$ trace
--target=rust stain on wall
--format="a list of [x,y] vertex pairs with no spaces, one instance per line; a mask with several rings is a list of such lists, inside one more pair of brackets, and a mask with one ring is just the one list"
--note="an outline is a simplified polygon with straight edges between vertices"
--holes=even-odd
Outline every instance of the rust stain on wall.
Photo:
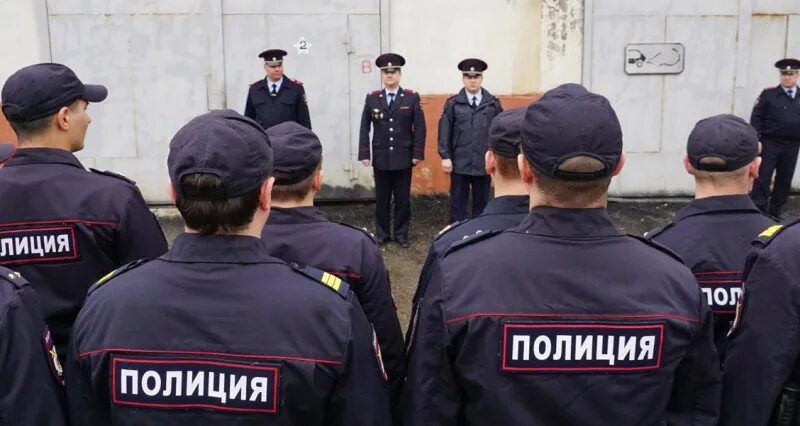
[[[420,163],[413,169],[412,188],[412,194],[416,195],[449,194],[450,179],[441,169],[441,159],[438,154],[438,124],[445,102],[451,95],[421,95],[421,102],[425,115],[427,131],[425,149],[425,160]],[[541,97],[540,93],[520,95],[498,95],[504,109],[509,109],[528,105]]]

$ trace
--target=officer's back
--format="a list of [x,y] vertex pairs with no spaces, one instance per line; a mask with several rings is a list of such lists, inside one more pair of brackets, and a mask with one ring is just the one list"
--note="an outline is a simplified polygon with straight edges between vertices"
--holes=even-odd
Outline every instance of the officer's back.
[[86,111],[89,102],[99,102],[105,99],[107,92],[104,86],[83,85],[69,68],[58,64],[38,64],[19,70],[6,81],[3,87],[3,112],[18,136],[20,147],[0,172],[0,197],[3,207],[0,211],[0,264],[20,272],[29,279],[39,295],[45,316],[60,350],[66,350],[70,329],[90,284],[108,272],[135,259],[158,256],[166,251],[167,245],[159,226],[133,182],[109,172],[88,172],[73,154],[83,148],[86,131],[91,120]]
[[271,185],[272,153],[267,136],[256,123],[231,111],[215,111],[192,120],[177,133],[171,144],[168,164],[176,203],[190,231],[178,237],[168,254],[150,262],[130,264],[95,284],[77,320],[66,369],[68,399],[73,422],[78,425],[103,424],[159,424],[182,425],[227,424],[324,425],[388,425],[388,402],[372,342],[374,335],[346,283],[317,269],[293,267],[269,255],[258,237],[269,213]]
[[740,118],[729,114],[724,114],[700,120],[691,133],[687,145],[687,154],[684,161],[687,172],[695,179],[695,199],[677,213],[672,223],[647,233],[646,237],[666,246],[680,255],[693,272],[714,315],[715,340],[720,358],[723,359],[728,330],[734,318],[736,303],[741,292],[741,275],[750,242],[763,230],[774,224],[773,220],[763,215],[747,194],[758,172],[760,162],[758,136],[754,128]]
[[393,390],[397,391],[403,378],[404,360],[404,342],[391,292],[388,274],[376,242],[366,230],[328,220],[314,205],[314,196],[320,190],[323,181],[322,162],[322,144],[312,131],[292,122],[286,122],[272,127],[266,131],[271,140],[275,159],[275,183],[272,193],[273,208],[269,220],[262,233],[262,239],[269,253],[288,262],[295,262],[316,267],[338,276],[350,284],[375,332],[379,341],[384,365]]
[[431,281],[421,307],[404,396],[404,422],[409,425],[480,424],[593,425],[715,424],[719,407],[719,370],[711,332],[711,317],[689,270],[670,254],[647,243],[621,234],[613,225],[605,208],[610,177],[618,173],[623,163],[621,131],[616,116],[606,100],[576,85],[565,85],[550,91],[529,107],[523,127],[521,174],[529,189],[534,210],[519,226],[498,234],[482,233],[454,246],[433,269]]
[[[66,424],[63,402],[63,381],[61,369],[49,331],[43,320],[42,313],[32,287],[19,273],[0,267],[0,426],[26,425],[49,426],[58,426]],[[4,148],[0,144],[0,160]]]

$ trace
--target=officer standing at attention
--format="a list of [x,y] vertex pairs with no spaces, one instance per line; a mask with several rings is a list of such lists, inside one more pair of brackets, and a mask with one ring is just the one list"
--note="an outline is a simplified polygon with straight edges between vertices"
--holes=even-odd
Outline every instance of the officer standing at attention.
[[295,123],[288,122],[272,127],[266,131],[271,141],[274,155],[274,170],[275,184],[272,191],[273,206],[269,220],[262,234],[262,238],[269,254],[289,262],[295,262],[320,268],[348,282],[360,303],[369,322],[373,325],[379,342],[386,371],[395,394],[402,382],[404,366],[404,343],[385,265],[374,239],[366,230],[342,223],[330,222],[314,205],[314,197],[322,187],[323,180],[321,143],[313,132]]
[[527,188],[521,178],[517,164],[521,134],[521,127],[527,108],[521,107],[500,113],[492,122],[488,132],[489,147],[485,154],[485,168],[492,181],[495,191],[495,198],[489,202],[481,215],[473,219],[451,224],[440,231],[433,241],[422,269],[417,289],[412,301],[412,316],[408,329],[407,343],[411,342],[419,300],[423,297],[430,278],[430,265],[442,257],[450,245],[480,231],[503,230],[516,226],[527,216],[530,210],[530,204]]
[[[758,131],[763,148],[761,152],[762,161],[757,179],[753,187],[751,196],[756,205],[764,212],[781,219],[787,201],[800,147],[800,99],[797,82],[800,69],[800,59],[782,59],[774,64],[780,71],[780,85],[763,90],[757,100],[752,112],[750,121],[753,126]],[[770,195],[770,185],[774,171],[775,175],[774,187]]]
[[0,264],[23,274],[33,284],[62,359],[66,351],[72,325],[90,284],[115,268],[137,259],[159,256],[167,251],[167,244],[159,225],[133,181],[111,172],[94,170],[87,171],[73,153],[83,149],[85,136],[91,119],[87,113],[88,103],[103,101],[107,95],[106,87],[96,85],[84,85],[70,68],[60,64],[44,63],[23,68],[11,75],[2,88],[2,110],[20,142],[16,152],[0,171],[0,244]]
[[266,73],[266,77],[251,84],[248,93],[244,115],[256,121],[265,129],[286,121],[294,121],[307,128],[311,129],[310,117],[306,94],[302,82],[284,76],[283,59],[287,52],[279,49],[271,49],[260,53],[259,57],[264,59],[264,69]]
[[[44,317],[31,285],[18,273],[0,266],[0,425],[31,425],[58,426],[66,424],[63,403],[63,382],[62,373],[50,332],[43,320]],[[0,165],[14,153],[14,146],[9,144],[0,144]]]
[[456,222],[467,218],[467,203],[471,187],[472,191],[472,211],[470,217],[475,217],[481,214],[489,199],[491,181],[485,170],[484,159],[488,145],[488,137],[490,122],[503,110],[499,100],[482,87],[483,73],[489,66],[483,60],[471,58],[460,62],[457,67],[462,73],[464,88],[446,101],[439,123],[438,144],[438,151],[442,161],[442,170],[451,177],[450,196],[451,205],[449,222]]
[[65,373],[71,422],[75,426],[104,424],[127,425],[372,425],[391,425],[390,409],[374,334],[348,284],[322,270],[289,264],[268,255],[260,237],[271,207],[273,157],[269,139],[259,124],[228,109],[198,116],[178,131],[171,142],[168,163],[172,197],[186,224],[186,233],[178,236],[169,252],[154,261],[129,263],[93,285],[75,325]]
[[800,317],[800,268],[797,261],[797,254],[800,249],[800,219],[795,219],[781,225],[773,225],[762,232],[754,242],[746,262],[744,274],[743,294],[737,307],[737,317],[730,332],[724,372],[724,396],[723,413],[721,425],[729,426],[798,425],[798,394],[800,390],[800,366],[797,361],[800,354],[800,335],[797,330]]
[[739,117],[725,114],[703,119],[697,123],[689,136],[684,163],[685,170],[695,179],[695,199],[677,213],[672,223],[649,232],[644,236],[669,248],[680,255],[693,272],[714,315],[715,342],[721,361],[724,355],[727,335],[735,315],[735,306],[741,291],[741,272],[751,241],[762,231],[775,222],[761,213],[747,194],[757,176],[760,162],[758,137],[755,129]]
[[486,424],[543,425],[640,425],[673,424],[716,425],[721,395],[720,370],[714,345],[711,314],[689,269],[676,256],[642,239],[626,236],[617,230],[606,211],[608,185],[624,164],[620,123],[607,100],[576,84],[566,84],[549,91],[528,107],[522,130],[522,152],[517,163],[531,198],[532,213],[517,227],[501,232],[482,232],[456,244],[431,268],[431,280],[422,302],[403,394],[403,422],[407,425],[482,425]]
[[[374,170],[376,206],[375,221],[378,244],[385,244],[391,239],[390,212],[392,197],[394,197],[394,239],[403,248],[409,248],[408,236],[410,217],[410,200],[411,168],[424,159],[424,150],[426,131],[425,122],[419,95],[414,91],[400,87],[401,68],[406,62],[402,56],[392,53],[386,53],[379,56],[374,63],[380,68],[384,88],[370,93],[366,96],[361,122],[358,158],[364,166],[372,166]],[[373,131],[372,144],[372,156],[370,156],[370,125]]]

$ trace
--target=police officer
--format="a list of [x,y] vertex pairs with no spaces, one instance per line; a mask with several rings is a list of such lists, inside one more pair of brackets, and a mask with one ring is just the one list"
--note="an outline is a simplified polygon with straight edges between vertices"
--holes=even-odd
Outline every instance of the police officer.
[[720,401],[720,372],[713,341],[711,314],[690,271],[675,256],[647,242],[621,234],[612,223],[606,210],[607,188],[624,163],[620,125],[608,100],[577,85],[567,84],[554,88],[528,107],[522,130],[522,152],[518,162],[523,181],[527,184],[533,209],[519,226],[500,233],[483,232],[453,245],[441,261],[432,266],[431,281],[422,302],[403,394],[403,422],[408,425],[488,424],[589,425],[716,424]]
[[[780,85],[763,90],[757,100],[752,112],[750,121],[759,134],[763,148],[761,153],[762,161],[757,179],[752,191],[753,201],[762,211],[776,217],[781,217],[787,201],[800,147],[800,99],[797,82],[800,69],[800,59],[782,59],[774,64],[780,71]],[[773,172],[775,173],[774,187],[770,195],[770,188]]]
[[[66,424],[63,403],[63,381],[61,368],[50,333],[44,322],[41,310],[33,290],[29,284],[19,273],[0,267],[0,426],[27,425],[58,426]],[[6,149],[0,144],[0,161]]]
[[73,153],[83,149],[85,135],[91,119],[86,111],[89,103],[103,101],[107,95],[106,87],[96,85],[84,85],[70,68],[60,64],[44,63],[23,68],[9,77],[2,89],[2,110],[20,142],[17,151],[0,171],[0,248],[0,264],[20,272],[30,280],[40,299],[45,317],[63,360],[73,322],[84,299],[89,285],[111,270],[136,259],[159,256],[167,250],[167,244],[159,225],[133,181],[111,172],[94,170],[87,171]]
[[266,77],[251,84],[248,93],[244,115],[256,121],[265,129],[286,121],[294,121],[307,128],[311,129],[310,117],[306,94],[302,82],[284,76],[283,59],[287,52],[279,49],[270,49],[260,53],[259,57],[264,59],[264,69],[266,73]]
[[273,207],[270,214],[270,219],[261,236],[269,254],[287,261],[314,266],[337,276],[350,284],[378,338],[385,367],[395,394],[403,380],[404,359],[404,342],[391,292],[388,273],[374,238],[365,230],[342,223],[330,222],[314,205],[314,197],[321,188],[323,179],[321,142],[313,132],[295,123],[286,122],[266,130],[273,147],[275,184],[272,191]]
[[748,195],[749,190],[758,174],[760,160],[758,156],[759,144],[755,129],[739,117],[723,113],[697,122],[689,137],[683,166],[695,180],[695,199],[677,213],[672,223],[647,233],[646,237],[666,246],[680,255],[693,272],[714,315],[715,342],[721,361],[724,355],[727,333],[734,318],[736,302],[741,291],[741,271],[751,242],[761,231],[775,222],[761,214]]
[[472,197],[472,207],[471,218],[480,215],[489,200],[491,181],[485,170],[484,159],[488,144],[488,135],[490,123],[503,110],[499,100],[482,87],[483,73],[489,66],[483,60],[472,58],[462,60],[457,67],[462,73],[464,88],[458,93],[447,100],[439,121],[438,148],[444,173],[449,174],[451,179],[450,196],[451,200],[450,222],[461,221],[467,217],[467,203],[471,187]]
[[[406,62],[402,56],[392,53],[386,53],[379,56],[374,63],[380,68],[384,89],[370,92],[366,97],[361,121],[358,159],[366,166],[372,165],[374,171],[376,204],[375,221],[378,244],[383,244],[391,240],[390,211],[392,197],[394,197],[394,238],[402,248],[409,248],[408,236],[410,217],[410,200],[411,168],[424,159],[424,148],[426,131],[424,118],[419,95],[414,91],[400,87],[401,68]],[[370,156],[370,125],[373,131],[372,144],[372,156]]]
[[423,297],[430,278],[430,265],[441,257],[452,244],[479,231],[502,230],[517,226],[528,214],[530,209],[527,188],[521,179],[517,165],[517,158],[521,135],[521,126],[527,108],[521,107],[500,113],[492,122],[488,133],[489,147],[485,155],[485,168],[494,185],[495,197],[489,202],[481,215],[473,219],[450,224],[438,233],[431,246],[421,272],[417,288],[412,301],[412,317],[409,325],[407,342],[411,343],[419,300]]
[[793,425],[798,423],[797,408],[800,378],[800,370],[797,360],[800,355],[800,336],[797,329],[797,324],[800,317],[800,297],[797,284],[800,274],[796,257],[800,246],[800,220],[795,219],[780,225],[774,225],[764,230],[753,243],[745,264],[743,294],[737,307],[737,316],[730,333],[724,373],[724,399],[722,424],[727,426],[746,425]]
[[91,288],[75,326],[66,368],[67,397],[73,425],[113,424],[118,425],[160,424],[179,425],[390,425],[389,403],[375,336],[348,284],[335,276],[313,268],[287,264],[269,255],[259,236],[270,212],[273,158],[269,139],[258,124],[228,109],[199,116],[180,129],[171,141],[168,162],[172,196],[186,224],[186,233],[177,237],[168,253],[150,262],[133,262],[102,279]]

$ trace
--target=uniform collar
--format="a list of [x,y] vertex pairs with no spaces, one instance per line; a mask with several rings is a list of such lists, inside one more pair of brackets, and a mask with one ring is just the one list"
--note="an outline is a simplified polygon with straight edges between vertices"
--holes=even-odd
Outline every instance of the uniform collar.
[[274,82],[270,81],[268,77],[265,77],[264,81],[266,86],[269,92],[272,88],[272,84],[276,84],[276,91],[278,91],[281,89],[282,85],[283,84],[286,77],[285,78],[285,75],[281,77],[281,79],[276,82]]
[[462,91],[464,95],[464,98],[468,104],[472,104],[472,97],[474,96],[477,98],[476,102],[480,105],[484,96],[484,94],[483,89],[479,90],[479,92],[473,95],[473,94],[468,93],[465,88],[462,88],[461,92]]
[[71,152],[56,148],[18,148],[11,159],[5,163],[5,167],[10,167],[22,165],[45,164],[61,164],[73,166],[85,170],[84,166],[81,163]]
[[675,222],[691,216],[724,212],[732,212],[734,211],[759,213],[758,209],[748,195],[726,195],[724,196],[716,196],[699,199],[694,200],[680,210],[675,217]]
[[185,233],[177,237],[169,251],[160,258],[163,260],[173,262],[222,263],[245,264],[268,263],[281,263],[281,261],[270,256],[260,238],[248,236],[212,235],[204,235]]
[[273,205],[268,220],[267,225],[284,224],[310,223],[317,222],[327,222],[328,220],[319,210],[317,207],[312,206],[288,208],[274,207]]
[[386,89],[385,85],[383,89],[385,97],[386,95],[387,97],[389,93],[393,93],[397,96],[395,96],[395,100],[397,100],[399,96],[398,96],[402,91],[401,85],[400,87],[398,84],[398,86],[395,90],[391,91],[387,88]]
[[549,236],[583,238],[605,236],[617,236],[622,235],[612,222],[607,210],[603,208],[583,209],[568,209],[548,207],[535,207],[513,232]]
[[529,196],[525,195],[524,196],[510,195],[497,197],[488,202],[481,215],[496,214],[514,214],[527,213],[530,211],[529,202]]

